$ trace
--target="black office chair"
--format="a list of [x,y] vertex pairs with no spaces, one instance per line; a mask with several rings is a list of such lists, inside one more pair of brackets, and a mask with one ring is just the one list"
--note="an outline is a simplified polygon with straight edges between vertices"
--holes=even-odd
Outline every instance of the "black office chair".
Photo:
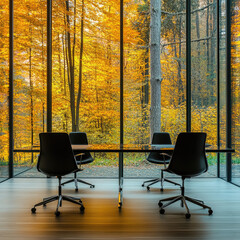
[[[157,164],[164,164],[165,169],[166,168],[168,163],[169,163],[171,157],[172,156],[166,153],[150,152],[146,160],[152,163]],[[155,145],[160,144],[172,144],[170,134],[165,132],[156,132],[153,134],[152,143],[153,144]],[[143,188],[146,183],[151,183],[147,185],[147,189],[150,190],[150,186],[156,183],[160,182],[161,184],[161,191],[163,191],[163,183],[164,181],[177,185],[182,186],[179,184],[174,182],[163,177],[163,171],[161,171],[161,176],[162,177],[149,180],[143,182],[142,186]]]
[[[208,208],[208,210],[210,216],[213,212],[209,206],[205,205],[203,201],[191,198],[185,195],[184,181],[185,179],[197,176],[207,171],[208,165],[205,153],[205,149],[206,133],[180,133],[177,139],[174,151],[168,166],[164,171],[179,175],[182,178],[181,195],[176,196],[160,200],[158,204],[161,208],[159,213],[164,214],[165,210],[164,208],[178,201],[181,201],[182,208],[184,204],[187,211],[185,215],[186,219],[191,217],[186,201],[188,201],[204,208]],[[168,201],[168,203],[163,204],[164,201]]]
[[[69,135],[71,144],[74,145],[88,145],[88,143],[87,136],[85,132],[71,132]],[[74,151],[74,154],[79,156],[75,156],[77,163],[80,167],[81,169],[81,165],[86,164],[88,164],[94,161],[93,157],[91,156],[90,152],[84,152],[84,153],[80,151]],[[78,182],[89,185],[91,189],[92,188],[96,187],[92,184],[77,178],[77,172],[74,173],[74,178],[70,180],[63,183],[62,184],[62,185],[73,182],[75,183],[75,191],[78,191]]]
[[41,205],[45,206],[49,203],[57,200],[58,202],[55,214],[57,216],[61,215],[58,209],[62,206],[62,200],[66,200],[75,204],[80,205],[80,211],[84,211],[84,207],[81,199],[77,198],[69,197],[71,196],[62,195],[62,191],[61,182],[62,176],[80,171],[78,167],[73,153],[68,134],[66,133],[39,133],[40,141],[40,154],[38,158],[37,169],[44,174],[48,176],[57,176],[59,182],[58,191],[58,195],[53,196],[46,198],[44,198],[42,202],[36,203],[32,209],[31,208],[32,213],[36,213],[36,207]]

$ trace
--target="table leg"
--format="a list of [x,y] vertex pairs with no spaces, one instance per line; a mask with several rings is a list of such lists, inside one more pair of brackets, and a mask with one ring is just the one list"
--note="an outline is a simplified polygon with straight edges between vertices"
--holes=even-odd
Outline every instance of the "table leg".
[[123,152],[120,152],[119,155],[119,188],[118,203],[118,208],[121,208],[123,203]]

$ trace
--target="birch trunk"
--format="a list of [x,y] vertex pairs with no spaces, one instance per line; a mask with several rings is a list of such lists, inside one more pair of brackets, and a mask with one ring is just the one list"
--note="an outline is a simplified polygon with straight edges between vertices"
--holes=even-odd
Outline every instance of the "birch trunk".
[[150,22],[150,66],[151,64],[150,72],[151,76],[150,80],[151,88],[151,96],[150,117],[150,129],[151,139],[154,132],[160,131],[161,127],[161,76],[160,53],[160,47],[161,25],[161,0],[151,0],[150,5],[150,17],[151,15]]

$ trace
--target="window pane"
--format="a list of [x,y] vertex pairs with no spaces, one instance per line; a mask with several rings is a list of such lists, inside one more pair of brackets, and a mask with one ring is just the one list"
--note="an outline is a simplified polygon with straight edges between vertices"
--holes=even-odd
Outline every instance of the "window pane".
[[[120,102],[119,98],[120,94],[120,65],[119,61],[120,57],[120,20],[119,13],[120,5],[119,1],[110,1],[104,0],[92,2],[79,0],[75,1],[55,0],[53,3],[53,108],[53,131],[62,131],[66,132],[77,131],[86,132],[88,137],[89,143],[119,143],[120,120]],[[95,162],[84,167],[85,171],[81,173],[81,176],[95,176],[118,177],[111,168],[117,169],[118,154],[113,154],[95,153]]]
[[[199,131],[207,133],[207,143],[215,145],[217,144],[217,91],[216,68],[216,57],[217,51],[216,44],[217,22],[217,15],[216,0],[203,0],[205,1],[195,0],[191,2],[191,70],[192,86],[191,84],[192,98],[192,131]],[[216,173],[216,155],[209,155],[209,168],[214,168]]]
[[[31,147],[31,146],[40,144],[38,134],[46,129],[45,124],[46,95],[45,91],[46,85],[46,7],[46,1],[36,0],[25,0],[27,1],[16,0],[14,3],[14,71],[14,144],[15,148]],[[32,164],[36,159],[36,155],[26,154],[14,154],[14,175],[24,170]]]
[[[139,144],[143,143],[147,144],[151,142],[150,127],[151,118],[150,113],[152,93],[151,92],[151,73],[150,34],[150,1],[130,1],[124,4],[124,81],[124,143],[135,144]],[[161,85],[161,89],[159,88],[160,99],[159,106],[161,106],[161,129],[159,128],[158,132],[169,132],[174,143],[179,132],[185,130],[186,109],[185,82],[186,73],[185,60],[186,45],[185,28],[186,20],[185,1],[181,1],[161,2],[161,27],[160,31],[155,33],[160,39],[160,55],[159,62],[161,62],[161,69],[160,73],[162,81]],[[129,154],[124,154],[124,177],[158,177],[160,173],[159,171],[160,167],[156,164],[151,164],[145,160],[148,154]]]

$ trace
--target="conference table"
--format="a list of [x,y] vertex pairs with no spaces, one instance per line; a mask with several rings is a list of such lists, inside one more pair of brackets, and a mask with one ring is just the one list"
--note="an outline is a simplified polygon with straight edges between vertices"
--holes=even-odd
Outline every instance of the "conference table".
[[[121,208],[123,204],[123,184],[124,176],[123,172],[124,168],[123,159],[123,154],[132,152],[133,153],[156,152],[163,153],[161,152],[167,153],[171,153],[174,149],[175,145],[165,144],[129,144],[91,144],[87,145],[72,145],[73,152],[77,150],[83,152],[88,152],[86,151],[93,152],[114,152],[119,154],[119,163],[118,170],[119,168],[118,180],[119,184],[118,199],[118,207]],[[205,151],[208,153],[231,153],[235,152],[235,150],[231,148],[225,148],[214,146],[207,144],[206,145]],[[40,150],[39,146],[37,146],[30,148],[14,149],[13,153],[14,152],[39,152]]]

